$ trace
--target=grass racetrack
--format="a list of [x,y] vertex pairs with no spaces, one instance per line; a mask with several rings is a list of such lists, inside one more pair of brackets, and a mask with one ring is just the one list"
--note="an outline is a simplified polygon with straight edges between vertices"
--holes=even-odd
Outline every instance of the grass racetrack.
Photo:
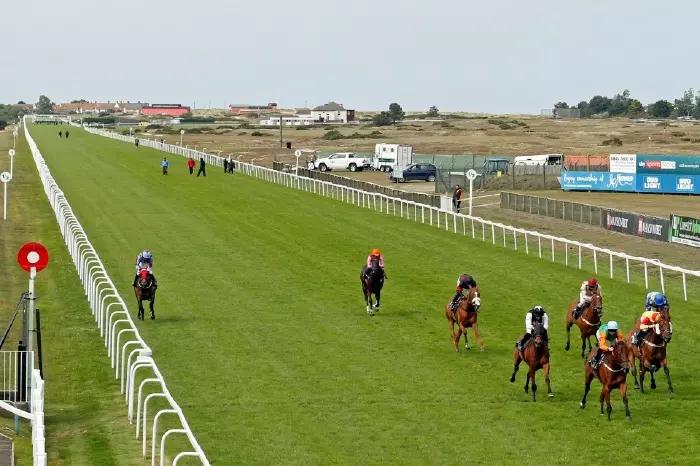
[[[599,384],[595,381],[586,411],[578,408],[584,381],[576,328],[572,329],[573,351],[564,353],[564,312],[586,273],[429,227],[238,175],[226,175],[213,166],[205,179],[188,175],[183,158],[173,156],[168,177],[159,174],[163,153],[91,135],[72,127],[70,140],[58,139],[56,127],[32,126],[31,131],[51,169],[126,301],[134,303],[132,285],[134,256],[144,247],[153,249],[159,284],[156,321],[138,323],[170,388],[213,464],[589,464],[605,451],[618,461],[628,458],[638,464],[684,464],[700,462],[700,447],[694,440],[700,401],[697,373],[700,362],[694,350],[700,334],[692,319],[699,305],[671,294],[675,334],[668,353],[676,393],[668,396],[663,373],[657,379],[660,388],[644,395],[630,389],[633,423],[626,423],[618,391],[613,394],[613,422],[598,415]],[[537,302],[545,306],[550,316],[553,399],[546,399],[546,387],[540,371],[537,404],[523,392],[524,374],[522,366],[515,384],[510,384],[513,342],[523,331],[524,312]],[[443,312],[445,302],[451,297],[458,273],[474,273],[483,294],[480,327],[487,350],[453,353]],[[358,275],[367,251],[376,246],[384,250],[389,278],[384,289],[382,311],[372,319],[365,315]],[[617,319],[626,333],[641,312],[645,289],[616,280],[602,279],[606,299],[605,319]]]

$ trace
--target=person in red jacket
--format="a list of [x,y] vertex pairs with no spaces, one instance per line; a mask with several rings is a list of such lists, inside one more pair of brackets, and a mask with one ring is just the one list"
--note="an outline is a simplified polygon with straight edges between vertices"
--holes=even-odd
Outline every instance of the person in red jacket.
[[192,175],[195,164],[194,158],[190,157],[187,162],[187,164],[189,171],[190,175]]

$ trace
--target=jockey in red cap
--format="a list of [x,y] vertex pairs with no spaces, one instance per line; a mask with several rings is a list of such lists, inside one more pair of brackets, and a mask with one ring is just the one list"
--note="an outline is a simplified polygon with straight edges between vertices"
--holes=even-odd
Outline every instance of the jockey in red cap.
[[581,312],[586,306],[590,301],[592,297],[596,294],[602,295],[602,291],[601,287],[596,278],[591,277],[591,278],[583,282],[580,289],[579,301],[574,311],[574,319],[578,318]]

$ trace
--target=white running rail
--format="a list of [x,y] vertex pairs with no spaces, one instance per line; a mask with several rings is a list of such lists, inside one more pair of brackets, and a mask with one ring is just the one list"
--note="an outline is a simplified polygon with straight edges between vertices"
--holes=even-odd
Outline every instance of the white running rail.
[[[25,135],[46,193],[55,215],[69,252],[75,265],[111,361],[111,365],[115,370],[115,379],[121,379],[121,391],[125,396],[130,424],[136,422],[136,438],[142,439],[143,456],[147,458],[148,433],[151,432],[151,464],[155,466],[157,457],[161,466],[165,464],[165,439],[175,434],[185,435],[191,449],[174,453],[173,466],[183,457],[196,457],[206,466],[210,464],[191,430],[181,409],[168,390],[163,377],[152,356],[152,351],[142,338],[129,313],[128,309],[63,193],[53,178],[44,159],[29,132],[25,119]],[[180,424],[180,428],[173,428],[158,434],[158,420],[166,414],[175,415]],[[158,410],[149,421],[147,414],[148,402],[155,397],[164,398],[170,407]],[[137,387],[137,374],[147,371],[145,380],[142,375]]]
[[[434,226],[484,240],[497,244],[497,232],[501,234],[503,246],[506,248],[509,236],[514,250],[524,250],[526,254],[537,254],[539,258],[550,257],[554,263],[557,254],[564,254],[564,263],[582,269],[584,253],[590,254],[595,274],[606,269],[610,279],[614,277],[615,261],[624,262],[627,283],[631,283],[631,274],[635,265],[643,270],[645,287],[648,291],[656,283],[649,283],[656,279],[662,292],[666,292],[666,274],[673,273],[679,277],[684,300],[688,300],[688,277],[700,278],[700,271],[687,269],[663,263],[659,260],[634,256],[590,244],[528,230],[411,201],[309,178],[300,177],[292,173],[286,173],[255,165],[236,161],[240,172],[270,182],[336,199],[362,207]],[[224,158],[199,151],[144,138],[138,138],[140,145],[195,159],[204,158],[207,164],[222,167]],[[135,138],[100,129],[86,127],[87,132],[134,144]]]

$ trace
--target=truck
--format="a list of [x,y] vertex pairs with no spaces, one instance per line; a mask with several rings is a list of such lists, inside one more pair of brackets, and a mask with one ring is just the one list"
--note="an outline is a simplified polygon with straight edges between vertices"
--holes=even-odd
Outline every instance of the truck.
[[368,158],[362,157],[350,152],[338,152],[329,155],[329,156],[315,160],[314,165],[317,168],[321,171],[340,170],[348,170],[352,172],[359,171],[370,167],[370,162]]
[[413,163],[413,155],[412,146],[408,145],[398,144],[379,143],[375,145],[375,150],[372,162],[372,169],[384,172],[390,172],[398,169],[404,169]]
[[539,155],[535,155],[517,156],[514,159],[514,165],[561,165],[562,163],[563,154],[543,154]]

